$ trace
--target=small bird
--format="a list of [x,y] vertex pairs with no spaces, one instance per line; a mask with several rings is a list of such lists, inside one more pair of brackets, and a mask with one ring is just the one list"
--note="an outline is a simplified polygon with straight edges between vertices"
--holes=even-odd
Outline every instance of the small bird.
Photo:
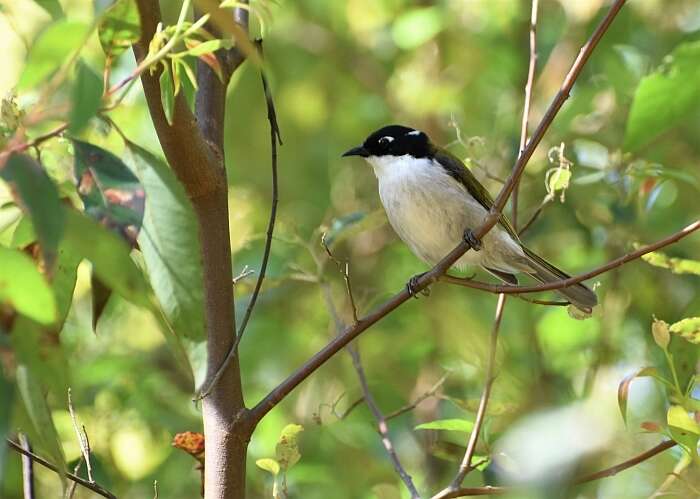
[[[424,132],[406,126],[390,125],[376,131],[367,137],[363,144],[346,151],[343,156],[361,156],[371,165],[378,180],[379,194],[391,226],[417,257],[432,266],[441,260],[464,239],[476,250],[467,252],[453,265],[461,270],[468,265],[479,265],[507,284],[518,285],[516,273],[524,272],[543,284],[569,278],[569,276],[524,246],[505,215],[501,215],[498,223],[484,236],[483,241],[477,241],[471,230],[481,224],[494,202],[489,193],[459,159],[447,151],[433,144]],[[590,312],[597,303],[596,293],[581,283],[557,290],[581,311]],[[408,286],[411,293],[413,283],[413,279]]]

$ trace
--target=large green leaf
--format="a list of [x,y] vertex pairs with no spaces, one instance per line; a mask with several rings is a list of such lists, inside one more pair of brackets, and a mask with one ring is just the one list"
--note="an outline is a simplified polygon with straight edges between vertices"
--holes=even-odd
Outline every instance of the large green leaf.
[[64,20],[53,23],[43,32],[39,36],[32,46],[28,56],[24,70],[18,83],[18,90],[31,90],[44,81],[69,58],[70,54],[78,49],[85,40],[89,28],[85,23]]
[[179,182],[167,164],[149,152],[134,144],[128,144],[127,157],[141,181],[146,193],[146,203],[143,227],[138,240],[148,271],[151,285],[167,320],[178,337],[187,339],[190,361],[195,372],[196,383],[201,382],[204,374],[203,366],[206,358],[201,355],[202,350],[198,344],[206,339],[204,308],[203,276],[201,264],[197,222],[191,204]]
[[122,53],[129,48],[140,39],[141,32],[137,7],[135,0],[117,0],[105,13],[98,27],[98,36],[103,49],[108,59],[114,58]]
[[637,87],[628,119],[624,143],[626,150],[636,150],[663,132],[676,125],[691,112],[700,108],[700,41],[680,44],[668,57],[669,61],[656,72],[643,78]]
[[63,212],[56,187],[41,166],[29,156],[21,154],[13,154],[4,168],[0,169],[0,177],[10,184],[16,201],[29,218],[39,241],[43,255],[47,265],[51,266],[55,258],[58,245],[63,233],[64,225]]
[[70,124],[69,131],[74,134],[79,133],[96,113],[100,107],[103,91],[103,83],[102,78],[98,75],[88,66],[80,61],[77,67],[76,79],[73,86],[72,93],[72,106],[70,116]]
[[34,2],[48,12],[54,20],[58,19],[64,16],[63,10],[58,0],[34,0]]
[[[23,365],[19,365],[16,370],[16,383],[35,430],[41,441],[41,446],[49,455],[53,463],[61,470],[66,470],[64,454],[51,414],[45,395],[40,383],[32,373]],[[66,483],[66,478],[61,474],[62,483],[65,491]]]
[[150,308],[152,304],[148,285],[142,273],[130,257],[130,249],[125,242],[116,235],[91,219],[72,209],[66,209],[66,250],[89,260],[93,265],[93,270],[102,281],[126,300],[136,305]]
[[86,214],[119,234],[134,247],[143,220],[144,204],[144,191],[138,179],[124,163],[115,155],[97,146],[77,140],[73,140],[75,152],[74,174],[79,194],[83,202]]
[[20,251],[7,248],[0,246],[0,302],[8,304],[18,312],[42,324],[49,324],[55,321],[57,317],[56,301],[49,285],[30,257]]

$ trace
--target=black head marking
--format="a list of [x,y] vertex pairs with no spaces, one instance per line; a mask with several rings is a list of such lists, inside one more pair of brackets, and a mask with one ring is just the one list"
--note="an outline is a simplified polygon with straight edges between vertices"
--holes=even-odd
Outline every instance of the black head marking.
[[432,148],[429,138],[425,133],[406,126],[396,125],[390,125],[377,130],[367,137],[362,146],[354,148],[346,152],[344,156],[358,155],[363,157],[374,156],[402,156],[408,154],[417,158],[429,157],[432,153]]

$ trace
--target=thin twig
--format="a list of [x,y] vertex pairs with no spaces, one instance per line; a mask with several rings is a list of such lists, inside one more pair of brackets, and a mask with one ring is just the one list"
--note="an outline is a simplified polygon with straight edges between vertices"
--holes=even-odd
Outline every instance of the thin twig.
[[495,370],[498,336],[503,315],[506,298],[506,294],[500,294],[497,302],[494,321],[490,338],[489,353],[486,366],[485,382],[476,415],[474,426],[471,432],[463,458],[456,475],[451,484],[441,492],[434,496],[434,499],[441,499],[451,492],[460,488],[467,474],[474,468],[471,463],[476,447],[485,416],[488,402],[495,377]]
[[85,461],[88,479],[90,483],[94,483],[90,458],[90,447],[84,425],[82,428],[82,432],[78,424],[77,417],[72,402],[70,386],[68,389],[68,406],[71,419],[76,436],[78,441],[82,456]]
[[433,397],[442,386],[451,373],[447,371],[430,389],[419,396],[412,402],[386,415],[384,420],[388,421],[414,409],[421,403],[428,398]]
[[[518,158],[515,166],[496,199],[492,208],[480,226],[473,232],[476,239],[482,239],[499,220],[504,207],[515,185],[538,145],[564,103],[568,98],[571,89],[598,43],[624,4],[626,0],[616,0],[612,5],[589,39],[583,46],[566,76],[560,89],[526,146],[524,151]],[[354,325],[349,326],[337,337],[332,340],[269,393],[250,411],[252,421],[257,422],[291,392],[297,386],[324,363],[371,326],[385,317],[411,298],[414,295],[404,288],[374,311],[362,318]],[[422,291],[433,283],[471,248],[467,241],[463,241],[430,270],[417,279],[412,287],[415,293]]]
[[[577,485],[594,481],[609,477],[617,474],[651,458],[670,448],[676,446],[676,442],[672,440],[668,440],[663,442],[652,448],[636,456],[611,467],[574,479],[571,483]],[[518,487],[498,487],[486,486],[482,487],[460,488],[442,496],[441,499],[448,499],[460,497],[492,495],[500,495],[519,491]]]
[[350,345],[346,348],[352,358],[353,366],[357,374],[364,397],[365,402],[373,416],[377,425],[377,429],[380,435],[382,443],[390,459],[395,470],[403,482],[410,493],[412,499],[421,498],[411,478],[402,465],[390,439],[386,419],[377,404],[368,386],[365,373],[362,365],[359,352],[355,346]]
[[[33,460],[28,456],[23,454],[21,458],[22,466],[23,488],[23,495],[24,499],[35,499],[34,477]],[[19,438],[22,448],[31,454],[32,450],[29,440],[24,433],[20,433]]]
[[538,218],[547,204],[548,204],[555,198],[547,196],[541,203],[527,222],[526,222],[522,228],[518,230],[518,235],[521,236],[531,227]]
[[92,483],[72,473],[60,470],[58,467],[32,452],[27,451],[18,443],[9,439],[5,439],[10,448],[30,458],[34,461],[51,470],[59,474],[63,475],[67,478],[100,495],[109,499],[116,499],[116,496],[96,483]]
[[[385,450],[396,472],[404,483],[410,494],[412,499],[419,499],[420,496],[410,476],[401,463],[389,435],[386,419],[369,388],[359,351],[355,345],[348,345],[346,349],[351,357],[353,366],[357,374],[363,396],[362,399],[368,407],[373,416]],[[340,262],[333,254],[327,244],[324,233],[321,238],[321,243],[327,255],[331,261],[335,262],[345,281],[346,291],[355,323],[357,323],[357,311],[351,282],[349,274],[349,264]],[[344,326],[333,301],[329,283],[320,279],[324,299],[335,324],[336,333],[340,334]],[[323,270],[323,264],[315,257],[320,274]],[[346,412],[347,415],[356,405],[352,405]]]
[[[75,493],[77,487],[77,483],[72,481],[69,486],[66,495],[67,499],[72,499]],[[81,454],[78,460],[77,464],[75,465],[73,470],[73,474],[77,475],[83,462],[83,458]]]
[[700,229],[700,220],[697,220],[679,231],[659,241],[642,247],[634,251],[613,260],[586,273],[557,281],[529,286],[516,286],[492,284],[448,275],[441,276],[439,280],[453,284],[482,290],[493,293],[517,294],[562,289],[604,273],[610,270],[621,266],[644,255],[670,245]]
[[[534,78],[537,58],[536,43],[536,30],[538,11],[538,0],[532,0],[531,11],[529,35],[529,61],[527,78],[524,93],[525,93],[518,154],[522,154],[526,146],[528,133],[528,124]],[[516,182],[512,197],[512,220],[513,226],[517,231],[518,202],[519,196],[520,178]]]
[[[237,356],[238,348],[256,304],[265,276],[271,250],[279,196],[278,189],[277,146],[283,144],[277,118],[274,102],[264,70],[261,69],[261,79],[267,107],[267,116],[270,128],[272,186],[272,194],[270,214],[267,228],[265,245],[257,281],[247,308],[238,330],[235,341],[222,363],[211,380],[195,399],[200,400],[209,395],[214,387],[228,367],[231,361]],[[262,57],[262,41],[259,45]]]

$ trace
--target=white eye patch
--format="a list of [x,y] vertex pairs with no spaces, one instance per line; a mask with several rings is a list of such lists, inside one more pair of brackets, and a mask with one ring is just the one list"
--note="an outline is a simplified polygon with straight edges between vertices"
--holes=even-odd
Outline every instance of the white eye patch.
[[412,131],[407,133],[406,135],[415,136],[421,135],[422,132],[418,130],[414,130]]
[[394,141],[396,139],[393,137],[389,136],[385,136],[379,139],[380,144],[381,143],[390,143]]

